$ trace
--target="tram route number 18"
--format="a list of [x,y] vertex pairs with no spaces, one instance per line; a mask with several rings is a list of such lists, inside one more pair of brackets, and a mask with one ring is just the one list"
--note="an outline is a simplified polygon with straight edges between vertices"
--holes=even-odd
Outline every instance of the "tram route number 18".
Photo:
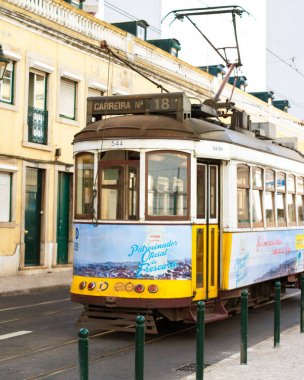
[[153,99],[155,103],[155,105],[154,103],[155,109],[167,110],[171,108],[170,105],[170,99],[168,98],[157,98]]

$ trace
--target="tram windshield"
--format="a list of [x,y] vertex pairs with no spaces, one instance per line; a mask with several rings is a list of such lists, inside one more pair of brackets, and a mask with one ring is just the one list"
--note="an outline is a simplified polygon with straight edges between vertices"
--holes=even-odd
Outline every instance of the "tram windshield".
[[188,171],[189,161],[188,155],[182,153],[168,152],[149,152],[147,158],[147,211],[148,217],[187,217],[189,208],[188,193]]

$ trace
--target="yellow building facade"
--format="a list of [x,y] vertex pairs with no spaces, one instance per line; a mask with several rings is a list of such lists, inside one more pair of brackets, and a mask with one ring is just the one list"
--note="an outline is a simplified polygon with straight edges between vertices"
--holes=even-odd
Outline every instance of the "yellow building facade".
[[[86,98],[90,96],[159,92],[160,88],[99,47],[104,39],[113,51],[144,74],[169,91],[184,91],[191,97],[201,100],[214,96],[220,84],[220,80],[123,31],[101,21],[59,0],[0,0],[0,40],[5,56],[11,60],[0,86],[0,276],[14,275],[21,271],[28,273],[63,269],[71,265],[73,258],[72,218],[73,214],[73,161],[72,146],[73,136],[86,125]],[[236,88],[234,98],[239,108],[245,109],[256,123],[271,123],[276,125],[277,138],[298,136],[299,148],[303,148],[304,135],[300,121]],[[223,99],[230,98],[231,86],[227,85],[222,95]]]

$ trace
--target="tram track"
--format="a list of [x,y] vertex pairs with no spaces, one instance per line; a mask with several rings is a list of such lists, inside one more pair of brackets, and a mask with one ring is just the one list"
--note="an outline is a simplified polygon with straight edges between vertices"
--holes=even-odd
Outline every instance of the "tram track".
[[65,312],[68,310],[82,310],[82,306],[78,305],[74,306],[71,306],[54,310],[46,311],[28,315],[28,316],[18,318],[14,318],[5,320],[0,320],[0,325],[5,324],[13,323],[14,322],[24,321],[24,320],[36,318],[42,316],[49,316],[55,314],[62,313],[60,312]]
[[[45,379],[49,377],[67,372],[76,368],[78,368],[78,361],[70,365],[45,372],[41,373],[37,375],[26,378],[25,380],[36,380]],[[132,344],[125,347],[112,351],[103,354],[89,360],[89,365],[99,362],[128,351],[135,349],[135,344]],[[0,362],[12,360],[18,358],[37,354],[49,351],[56,348],[60,348],[74,343],[78,343],[78,338],[65,343],[44,348],[12,357],[0,360]],[[181,334],[185,332],[190,331],[196,328],[196,326],[191,326],[164,335],[159,337],[153,338],[148,338],[144,344],[147,345],[155,343],[169,338],[175,335]],[[90,336],[90,340],[104,335],[108,335],[116,332],[112,330]]]

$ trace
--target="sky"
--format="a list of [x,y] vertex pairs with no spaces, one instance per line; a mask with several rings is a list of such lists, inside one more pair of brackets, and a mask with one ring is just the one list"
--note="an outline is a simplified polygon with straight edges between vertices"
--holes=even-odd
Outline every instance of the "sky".
[[[236,16],[236,23],[241,59],[243,66],[238,70],[237,74],[246,76],[248,85],[247,91],[266,91],[266,2],[261,0],[254,1],[242,0],[235,2],[224,0],[217,1],[189,0],[186,2],[182,0],[176,0],[173,2],[169,0],[163,0],[162,5],[162,11],[163,17],[173,9],[198,8],[229,5],[234,4],[243,7],[249,14],[244,12],[242,17]],[[181,50],[179,54],[179,58],[196,66],[201,66],[219,64],[226,64],[219,55],[218,55],[189,21],[185,19],[183,21],[175,20],[172,13],[162,23],[162,38],[175,38],[181,43]],[[192,16],[191,18],[212,43],[217,47],[231,46],[235,46],[233,27],[231,14]],[[234,62],[236,58],[235,49],[228,49],[227,54],[230,62]]]

